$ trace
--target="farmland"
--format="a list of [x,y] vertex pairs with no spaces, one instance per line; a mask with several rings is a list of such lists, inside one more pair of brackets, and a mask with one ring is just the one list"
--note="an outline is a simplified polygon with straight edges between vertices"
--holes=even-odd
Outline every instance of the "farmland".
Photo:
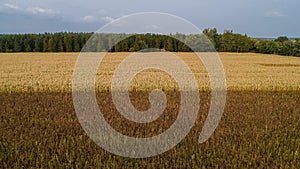
[[[225,70],[228,93],[224,114],[219,126],[211,138],[203,144],[199,144],[197,140],[210,106],[209,79],[204,67],[200,61],[191,53],[176,53],[192,70],[200,87],[201,105],[197,121],[187,137],[179,144],[169,151],[154,157],[142,159],[132,159],[114,155],[97,146],[85,133],[77,119],[72,100],[72,76],[78,53],[0,53],[0,168],[123,168],[267,168],[300,168],[300,105],[300,58],[283,56],[247,53],[219,53]],[[96,85],[98,104],[108,122],[118,131],[133,137],[148,137],[161,133],[169,127],[176,118],[180,97],[175,81],[164,72],[155,70],[146,70],[137,75],[132,81],[130,95],[134,106],[141,111],[149,108],[148,96],[150,91],[155,88],[162,88],[166,93],[168,101],[167,107],[162,117],[149,124],[136,124],[127,120],[119,114],[113,104],[109,89],[114,70],[129,53],[109,53],[104,59],[99,68]]]

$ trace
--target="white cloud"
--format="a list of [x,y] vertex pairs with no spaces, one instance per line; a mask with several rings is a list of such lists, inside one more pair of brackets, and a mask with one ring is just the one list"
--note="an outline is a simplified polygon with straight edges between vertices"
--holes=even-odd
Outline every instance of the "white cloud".
[[110,22],[114,21],[114,18],[107,16],[103,17],[100,19],[105,22]]
[[16,10],[20,9],[20,7],[13,4],[12,4],[7,3],[3,5],[4,7]]
[[47,9],[38,7],[32,7],[28,8],[25,10],[33,14],[34,14],[38,15],[36,14],[41,14],[52,15],[52,16],[56,14],[58,12],[55,12],[55,11],[51,9]]
[[13,4],[7,3],[0,6],[0,10],[1,8],[3,9],[4,7],[6,13],[12,13],[10,12],[16,13],[14,12],[21,14],[40,15],[54,17],[56,17],[58,13],[58,12],[52,9],[43,8],[39,7],[28,7],[26,8],[15,5]]
[[90,16],[85,16],[83,17],[83,21],[87,22],[88,23],[97,22],[98,20],[98,18],[94,16],[92,16],[88,15]]
[[82,19],[84,22],[89,23],[94,23],[98,22],[103,23],[112,22],[114,19],[111,17],[107,16],[103,17],[99,17],[90,15],[86,16],[85,15]]
[[276,18],[283,17],[286,15],[281,12],[277,11],[270,11],[265,13],[265,17],[272,17]]

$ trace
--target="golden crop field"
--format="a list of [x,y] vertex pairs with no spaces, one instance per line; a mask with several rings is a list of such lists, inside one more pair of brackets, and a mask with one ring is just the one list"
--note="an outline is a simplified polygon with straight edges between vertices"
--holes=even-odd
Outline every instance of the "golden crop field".
[[[72,76],[76,61],[79,53],[8,53],[9,54],[2,53],[0,56],[0,77],[1,91],[6,90],[19,91],[33,89],[36,91],[50,90],[51,91],[71,91],[71,86]],[[235,90],[242,89],[251,89],[259,90],[261,89],[270,90],[277,89],[275,90],[285,89],[296,90],[300,89],[300,58],[292,57],[247,53],[220,53],[219,55],[223,63],[226,76],[227,88]],[[104,88],[110,87],[111,79],[114,72],[117,67],[126,56],[130,55],[130,53],[109,53],[104,59],[100,66],[97,78],[102,81],[98,85]],[[139,74],[133,81],[134,87],[145,87],[147,84],[152,83],[157,86],[162,86],[167,87],[175,84],[167,84],[169,76],[163,72],[158,72],[154,70],[146,70]],[[192,70],[199,83],[200,88],[207,88],[209,85],[208,75],[203,65],[195,55],[191,53],[177,53],[188,65]],[[155,75],[156,79],[152,77]]]
[[[162,154],[150,158],[134,159],[118,156],[108,152],[100,147],[92,141],[82,128],[77,118],[72,101],[72,78],[75,64],[79,53],[0,53],[0,168],[300,168],[300,58],[283,56],[246,53],[219,53],[226,74],[227,90],[227,98],[224,113],[218,127],[212,136],[205,142],[199,145],[198,137],[210,107],[210,95],[208,75],[202,63],[191,53],[176,53],[190,67],[196,78],[200,88],[199,92],[201,97],[199,114],[196,123],[186,138],[172,149]],[[109,53],[104,59],[98,70],[96,84],[98,105],[108,123],[118,131],[126,135],[134,137],[150,137],[161,133],[170,127],[175,120],[180,106],[178,89],[174,80],[167,73],[153,69],[149,69],[140,73],[132,80],[131,85],[130,97],[133,105],[139,110],[147,110],[150,106],[148,99],[149,89],[160,88],[166,89],[167,105],[163,115],[153,122],[144,124],[137,124],[126,119],[119,114],[113,103],[109,89],[114,72],[118,65],[131,53]]]

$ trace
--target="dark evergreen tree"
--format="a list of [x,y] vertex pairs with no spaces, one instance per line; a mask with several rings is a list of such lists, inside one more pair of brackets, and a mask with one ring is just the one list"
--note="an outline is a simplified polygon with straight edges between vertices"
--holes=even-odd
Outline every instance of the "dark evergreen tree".
[[282,43],[286,41],[289,41],[288,37],[284,36],[281,36],[274,40],[276,42],[281,42]]

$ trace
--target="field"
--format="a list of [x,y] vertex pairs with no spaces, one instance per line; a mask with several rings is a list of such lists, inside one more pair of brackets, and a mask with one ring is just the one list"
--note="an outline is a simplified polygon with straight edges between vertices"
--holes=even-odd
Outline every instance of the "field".
[[[169,151],[155,157],[140,159],[132,159],[111,154],[98,146],[90,139],[81,127],[74,109],[72,99],[72,76],[78,53],[1,53],[0,58],[0,168],[300,168],[300,58],[283,56],[246,53],[219,53],[224,66],[227,84],[227,99],[224,114],[218,127],[208,141],[202,144],[198,144],[198,137],[208,112],[210,104],[210,93],[208,76],[201,62],[191,53],[176,53],[184,60],[194,73],[200,88],[201,105],[197,121],[187,137],[179,144]],[[164,72],[150,69],[142,72],[131,81],[130,99],[138,110],[147,110],[150,104],[147,99],[150,91],[155,88],[160,88],[165,91],[168,100],[167,107],[162,116],[152,123],[142,124],[136,124],[127,120],[118,113],[112,101],[109,88],[114,71],[120,62],[131,53],[110,53],[104,59],[98,71],[96,87],[98,104],[108,122],[118,131],[132,137],[149,137],[161,133],[170,127],[176,118],[179,107],[179,101],[180,95],[175,81]]]

